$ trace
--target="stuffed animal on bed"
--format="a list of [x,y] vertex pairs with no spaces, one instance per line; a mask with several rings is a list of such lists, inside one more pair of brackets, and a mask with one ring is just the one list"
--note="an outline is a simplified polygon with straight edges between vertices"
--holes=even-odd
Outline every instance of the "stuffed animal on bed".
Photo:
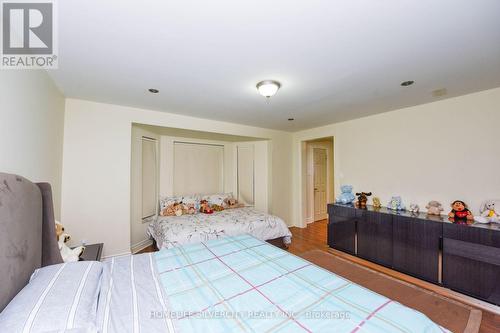
[[212,209],[211,209],[209,204],[207,200],[201,200],[200,203],[200,212],[206,214],[211,214],[215,211]]
[[480,223],[487,223],[496,222],[496,223],[500,222],[500,215],[496,212],[495,207],[495,201],[493,200],[487,200],[482,203],[480,209],[479,208],[480,216],[475,216],[475,220]]
[[218,212],[225,210],[224,209],[224,207],[220,205],[214,204],[210,207],[213,211]]
[[185,206],[181,203],[176,202],[168,206],[160,212],[160,215],[163,216],[181,216],[183,213],[184,207]]
[[79,261],[80,256],[84,253],[86,247],[82,246],[75,247],[74,249],[69,248],[66,244],[72,237],[64,232],[65,230],[62,224],[56,221],[56,235],[61,256],[64,262],[74,262]]
[[183,214],[191,215],[196,214],[196,209],[194,204],[183,204]]
[[227,209],[239,208],[244,207],[244,205],[243,203],[239,203],[238,200],[232,197],[227,197],[229,198],[224,199],[224,208]]

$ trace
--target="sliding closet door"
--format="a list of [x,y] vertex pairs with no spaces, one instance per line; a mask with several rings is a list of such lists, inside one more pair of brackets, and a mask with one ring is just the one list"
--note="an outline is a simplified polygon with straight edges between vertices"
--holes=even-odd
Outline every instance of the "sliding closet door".
[[250,146],[237,146],[237,178],[238,196],[238,200],[248,206],[255,206],[255,196],[254,161],[254,147],[249,145]]
[[142,219],[146,218],[156,214],[157,200],[157,158],[156,154],[157,148],[157,140],[144,137],[142,139]]
[[203,194],[216,193],[222,193],[224,189],[223,175],[224,153],[224,146],[218,145],[185,143],[179,142],[174,142],[174,178],[173,183],[174,191],[174,195],[178,195],[199,193]]

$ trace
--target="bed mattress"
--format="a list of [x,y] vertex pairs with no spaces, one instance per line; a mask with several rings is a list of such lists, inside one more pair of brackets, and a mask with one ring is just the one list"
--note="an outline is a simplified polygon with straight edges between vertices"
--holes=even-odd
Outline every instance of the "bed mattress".
[[245,234],[250,234],[261,240],[268,240],[283,237],[285,244],[290,244],[292,235],[284,221],[276,216],[261,212],[252,208],[246,207],[245,208],[229,209],[211,214],[200,214],[162,217],[164,216],[159,216],[149,225],[148,230],[149,235],[155,240],[158,248],[171,248],[182,245],[202,242],[214,239]]
[[375,332],[448,332],[423,314],[364,288],[289,253],[266,243],[250,235],[242,235],[162,250],[158,252],[112,259],[105,262],[98,308],[98,327],[101,332]]

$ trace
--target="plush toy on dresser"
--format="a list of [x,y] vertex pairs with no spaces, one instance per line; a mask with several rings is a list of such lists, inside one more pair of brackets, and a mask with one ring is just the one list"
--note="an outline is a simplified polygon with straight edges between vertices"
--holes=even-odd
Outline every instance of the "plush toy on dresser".
[[410,204],[409,212],[413,214],[418,215],[420,210],[420,208],[418,204],[411,203],[413,204]]
[[395,211],[402,211],[406,210],[406,208],[402,201],[402,198],[399,196],[393,196],[387,205],[388,209]]
[[336,199],[336,203],[347,204],[352,204],[352,203],[355,199],[355,197],[353,193],[352,194],[352,189],[353,189],[352,185],[342,185],[341,188],[341,195],[337,198]]
[[381,202],[379,197],[373,197],[372,202],[373,207],[376,209],[380,209],[382,206],[381,207]]
[[66,244],[70,239],[70,235],[69,235],[64,232],[65,230],[62,224],[56,221],[56,235],[61,256],[64,262],[74,262],[79,261],[80,256],[84,253],[86,247],[82,246],[78,246],[73,249],[69,248]]
[[487,200],[482,203],[479,211],[481,216],[477,216],[476,215],[475,220],[480,223],[489,223],[493,222],[497,223],[500,222],[500,215],[496,212],[495,207],[495,201],[493,200]]
[[367,205],[368,196],[370,196],[373,194],[370,192],[359,192],[361,193],[356,193],[356,196],[358,196],[358,199],[356,203],[356,207],[359,208],[365,209]]
[[440,213],[444,210],[442,205],[440,202],[433,200],[429,202],[426,207],[428,216],[429,215],[436,215],[438,216],[442,214]]
[[454,220],[456,221],[460,221],[473,220],[474,218],[466,203],[464,201],[460,200],[455,200],[451,205],[452,209],[448,215],[449,218]]

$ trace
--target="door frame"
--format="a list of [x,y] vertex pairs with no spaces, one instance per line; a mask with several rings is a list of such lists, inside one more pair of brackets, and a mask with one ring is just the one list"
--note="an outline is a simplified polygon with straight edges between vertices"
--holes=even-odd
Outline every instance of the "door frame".
[[[332,140],[331,148],[320,142],[306,142],[306,169],[304,174],[306,178],[306,194],[305,198],[306,204],[305,208],[306,210],[305,223],[307,224],[315,222],[314,205],[314,162],[313,149],[316,148],[325,149],[327,158],[326,174],[327,184],[327,193],[326,198],[327,204],[333,200],[333,194],[334,188],[330,185],[332,181],[333,172],[330,172],[329,167],[333,167],[333,158],[332,154],[334,149]],[[306,212],[312,212],[309,214]]]

